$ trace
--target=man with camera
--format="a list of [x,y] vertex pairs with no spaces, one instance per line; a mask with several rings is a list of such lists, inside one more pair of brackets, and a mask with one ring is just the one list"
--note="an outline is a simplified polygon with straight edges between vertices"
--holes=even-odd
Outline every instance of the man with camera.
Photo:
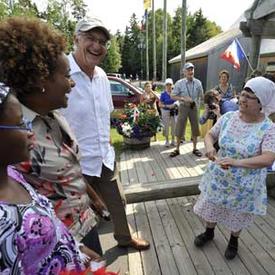
[[203,114],[202,115],[199,120],[199,122],[201,125],[206,123],[209,119],[213,121],[213,125],[216,123],[217,119],[221,116],[220,107],[220,101],[221,97],[218,91],[216,90],[211,90],[207,92],[206,92],[204,96],[205,109]]
[[238,110],[238,106],[236,97],[230,100],[223,101],[222,98],[221,94],[217,90],[213,89],[207,92],[206,92],[204,96],[205,110],[202,116],[200,117],[199,122],[201,125],[206,123],[208,119],[213,120],[213,125],[214,125],[220,116],[230,111],[234,111]]
[[179,150],[181,139],[182,138],[187,121],[188,117],[191,125],[193,148],[193,154],[201,158],[202,154],[196,147],[197,145],[197,138],[200,134],[198,120],[198,110],[200,106],[200,102],[203,96],[203,90],[202,86],[201,81],[194,77],[194,65],[191,63],[186,63],[183,68],[185,77],[177,81],[171,96],[174,100],[178,100],[180,103],[179,108],[179,112],[177,121],[176,126],[176,134],[177,142],[176,149],[170,155],[170,157],[174,157],[180,154]]

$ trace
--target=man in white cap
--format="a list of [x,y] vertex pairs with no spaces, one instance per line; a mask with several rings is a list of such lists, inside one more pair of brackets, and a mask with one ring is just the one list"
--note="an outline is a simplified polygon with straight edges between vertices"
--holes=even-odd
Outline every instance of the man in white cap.
[[176,148],[170,155],[170,157],[174,157],[180,154],[179,148],[182,136],[183,136],[187,121],[188,117],[191,125],[193,148],[193,154],[201,158],[202,154],[196,147],[197,145],[197,138],[200,134],[198,120],[198,112],[200,105],[201,100],[203,96],[203,90],[202,85],[200,81],[194,77],[194,65],[191,63],[186,63],[183,68],[185,77],[177,81],[175,85],[174,89],[172,93],[172,98],[180,102],[179,108],[179,112],[176,125],[176,131],[177,143]]
[[79,143],[82,157],[81,162],[82,172],[89,183],[101,196],[105,202],[110,213],[114,227],[114,236],[117,241],[119,246],[126,247],[132,247],[139,250],[147,249],[151,245],[147,241],[133,237],[130,232],[126,216],[124,205],[126,202],[116,170],[114,150],[110,143],[110,115],[113,110],[113,105],[110,84],[105,72],[98,66],[104,58],[107,52],[108,44],[111,37],[109,31],[99,19],[95,18],[87,18],[82,20],[76,25],[74,41],[74,52],[69,55],[69,59],[71,70],[71,77],[76,84],[69,96],[68,108],[62,111],[73,129]]

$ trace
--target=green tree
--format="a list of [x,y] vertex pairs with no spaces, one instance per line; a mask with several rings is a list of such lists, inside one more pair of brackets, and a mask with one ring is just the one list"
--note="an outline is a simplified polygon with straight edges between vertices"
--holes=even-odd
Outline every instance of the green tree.
[[121,72],[125,72],[128,77],[131,73],[134,76],[140,72],[141,66],[141,61],[140,63],[141,57],[139,48],[140,40],[140,29],[139,22],[135,14],[133,14],[130,19],[129,24],[130,22],[130,26],[126,28],[125,34],[122,47],[122,55],[121,57],[123,70],[122,68]]
[[0,0],[0,19],[2,19],[8,16],[11,11],[9,5],[9,1],[7,0]]
[[103,69],[107,72],[118,72],[121,66],[121,58],[120,54],[119,45],[116,37],[115,36],[111,38],[110,45],[107,55],[104,60],[102,65]]
[[78,20],[85,17],[86,15],[87,10],[87,6],[84,2],[83,0],[71,0],[72,14],[74,17],[75,18]]
[[29,0],[14,0],[12,6],[10,0],[0,0],[0,19],[10,16],[16,15],[17,16],[34,16],[43,19],[53,26],[61,31],[66,36],[68,43],[68,49],[71,50],[73,43],[73,34],[76,22],[78,20],[86,15],[86,6],[83,0],[48,0],[47,7],[45,11],[39,11],[36,5],[33,1]]
[[[214,23],[208,20],[203,15],[201,9],[193,14],[189,13],[187,14],[186,27],[187,31],[186,35],[187,41],[186,46],[187,50],[205,41],[221,32],[221,28]],[[171,37],[172,43],[172,56],[180,55],[181,49],[181,27],[182,23],[181,18],[181,6],[176,11],[173,18],[172,29],[172,39]]]

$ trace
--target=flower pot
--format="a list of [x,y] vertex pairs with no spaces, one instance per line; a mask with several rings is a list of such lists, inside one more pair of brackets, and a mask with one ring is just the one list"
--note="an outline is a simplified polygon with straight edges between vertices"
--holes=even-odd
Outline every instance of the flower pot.
[[135,150],[144,149],[150,147],[150,143],[151,137],[143,137],[142,139],[132,138],[123,137],[125,145],[127,145],[128,148],[135,149]]

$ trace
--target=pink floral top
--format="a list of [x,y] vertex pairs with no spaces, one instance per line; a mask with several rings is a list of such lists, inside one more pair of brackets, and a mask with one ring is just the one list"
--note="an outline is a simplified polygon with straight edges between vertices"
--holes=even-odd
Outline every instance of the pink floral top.
[[47,198],[37,193],[25,180],[20,174],[9,167],[8,172],[9,176],[14,179],[25,188],[32,198],[31,202],[27,204],[14,204],[0,201],[0,274],[24,274],[28,275],[33,274],[58,274],[62,271],[67,270],[72,270],[80,272],[85,268],[80,259],[79,252],[74,239],[62,222],[56,217],[51,204]]
[[32,121],[35,135],[35,146],[31,153],[31,160],[28,162],[23,162],[15,167],[24,175],[27,180],[39,193],[44,195],[51,200],[55,211],[60,220],[67,226],[75,238],[79,241],[96,225],[96,220],[94,212],[90,207],[91,200],[88,196],[86,182],[83,177],[81,168],[79,162],[80,157],[77,143],[64,117],[57,111],[55,111],[46,116],[41,116],[22,105],[24,117]]

